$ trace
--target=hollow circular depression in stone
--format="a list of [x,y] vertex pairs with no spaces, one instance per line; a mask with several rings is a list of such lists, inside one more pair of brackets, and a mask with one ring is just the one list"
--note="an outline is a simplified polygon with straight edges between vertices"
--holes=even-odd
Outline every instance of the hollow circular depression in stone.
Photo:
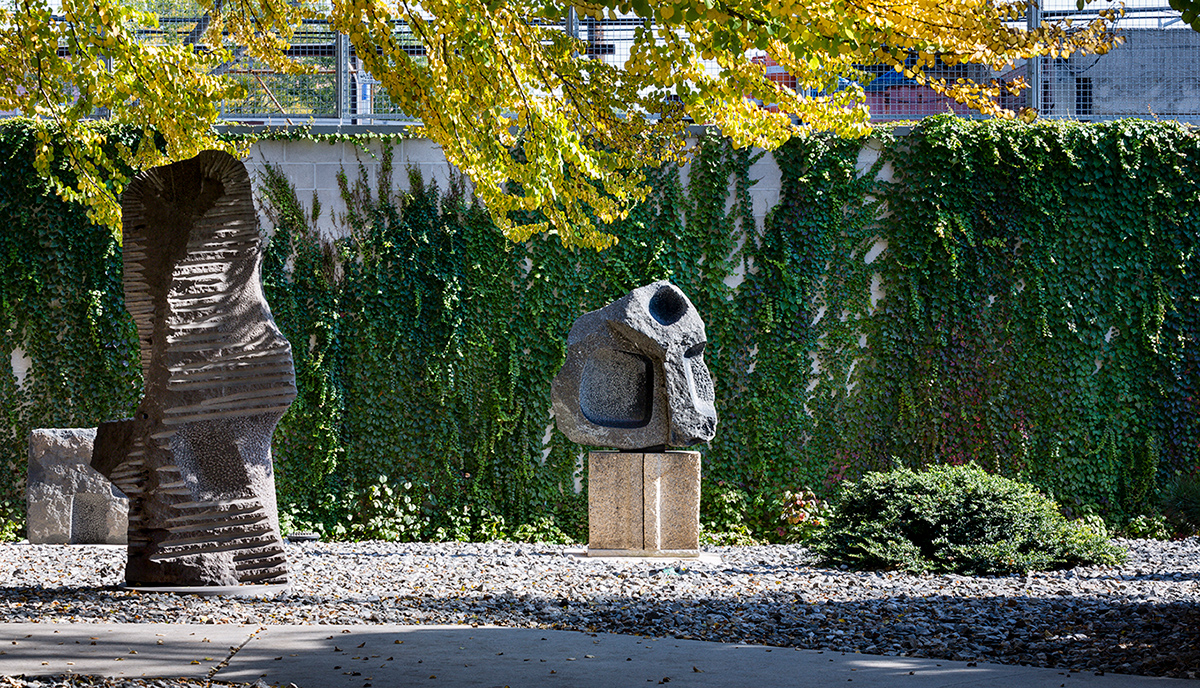
[[687,313],[688,307],[687,301],[680,291],[670,286],[662,286],[649,301],[648,308],[650,315],[660,324],[664,326],[670,326],[679,320]]

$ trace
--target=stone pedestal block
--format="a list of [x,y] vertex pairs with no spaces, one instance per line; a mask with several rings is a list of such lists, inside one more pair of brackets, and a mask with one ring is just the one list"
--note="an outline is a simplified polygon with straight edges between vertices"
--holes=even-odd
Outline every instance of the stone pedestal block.
[[699,556],[700,453],[688,451],[669,451],[656,453],[594,452],[589,453],[589,536],[588,555],[593,556]]
[[97,429],[36,429],[31,432],[29,441],[27,487],[27,529],[29,541],[34,544],[125,544],[127,539],[127,521],[128,499],[110,481],[89,465]]
[[643,487],[643,454],[618,452],[590,452],[588,471],[589,529],[589,551],[600,550],[644,550],[643,541],[644,492]]
[[656,552],[698,551],[700,490],[700,452],[674,451],[672,452],[643,454],[643,516],[644,549]]

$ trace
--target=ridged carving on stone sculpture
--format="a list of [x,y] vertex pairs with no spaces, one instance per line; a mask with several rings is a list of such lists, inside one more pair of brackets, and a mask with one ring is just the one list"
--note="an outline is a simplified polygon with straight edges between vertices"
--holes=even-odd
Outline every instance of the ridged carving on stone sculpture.
[[126,306],[136,322],[146,393],[133,419],[100,424],[91,463],[130,498],[127,585],[198,586],[286,583],[287,569],[277,521],[270,443],[274,429],[296,394],[290,345],[275,325],[261,289],[260,267],[262,246],[248,173],[240,161],[223,152],[205,151],[193,159],[150,170],[134,180],[123,195],[124,283]]

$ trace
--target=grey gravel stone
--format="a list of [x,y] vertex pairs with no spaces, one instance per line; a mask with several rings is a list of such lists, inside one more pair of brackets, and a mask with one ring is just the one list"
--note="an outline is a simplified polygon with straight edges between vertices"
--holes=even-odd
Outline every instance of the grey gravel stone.
[[136,677],[124,678],[75,675],[67,676],[37,677],[16,677],[0,676],[0,688],[218,688],[223,686],[255,688],[266,688],[267,684],[259,682],[252,684],[182,678],[140,678]]
[[890,655],[1020,664],[1074,670],[1196,678],[1200,669],[1200,651],[1194,630],[1200,627],[1200,538],[1172,542],[1118,541],[1131,550],[1127,564],[1116,567],[1084,567],[1069,571],[983,578],[844,571],[816,565],[808,551],[800,546],[710,548],[724,559],[718,563],[672,563],[568,557],[564,546],[502,543],[311,543],[287,546],[293,589],[266,600],[132,593],[120,589],[124,551],[109,547],[0,544],[0,621],[57,623],[474,624],[613,632]]

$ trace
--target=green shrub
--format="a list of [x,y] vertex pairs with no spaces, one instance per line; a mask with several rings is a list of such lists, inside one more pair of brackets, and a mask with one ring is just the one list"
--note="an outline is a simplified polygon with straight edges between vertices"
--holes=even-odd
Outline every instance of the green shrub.
[[18,541],[24,538],[25,522],[22,500],[11,498],[0,499],[0,542]]
[[11,542],[23,539],[24,524],[20,522],[12,520],[4,520],[0,522],[0,542]]
[[1105,540],[1109,539],[1112,535],[1104,518],[1097,514],[1086,514],[1076,519],[1071,519],[1072,523],[1077,527],[1096,536]]
[[347,499],[355,505],[348,513],[347,523],[334,525],[331,535],[336,539],[400,541],[416,541],[427,539],[430,516],[428,512],[432,499],[427,485],[417,485],[408,480],[393,485],[386,475],[379,475],[376,480],[367,485],[363,491],[347,491]]
[[1168,520],[1180,530],[1186,532],[1194,532],[1200,529],[1200,475],[1179,475],[1168,486],[1164,493],[1163,500],[1163,511]]
[[722,480],[703,480],[701,486],[701,510],[703,527],[711,532],[723,532],[746,527],[745,522],[750,510],[750,499],[745,491]]
[[576,544],[576,540],[558,526],[553,518],[547,517],[542,517],[531,523],[518,526],[512,535],[512,540],[518,542],[557,544]]
[[975,466],[939,466],[920,473],[905,469],[867,474],[860,481],[846,483],[835,504],[834,514],[827,528],[815,538],[811,548],[828,562],[858,569],[897,569],[912,572],[960,573],[970,575],[1000,574],[1071,567],[1082,564],[1115,564],[1123,560],[1125,553],[1087,523],[1067,521],[1059,512],[1056,504],[1027,484],[989,474]]
[[1170,540],[1173,534],[1173,529],[1167,518],[1159,513],[1155,515],[1139,515],[1129,520],[1119,531],[1122,536],[1131,539],[1141,539]]
[[757,538],[748,527],[743,524],[720,530],[713,530],[702,523],[699,534],[699,542],[701,546],[753,546],[767,544],[764,540]]

